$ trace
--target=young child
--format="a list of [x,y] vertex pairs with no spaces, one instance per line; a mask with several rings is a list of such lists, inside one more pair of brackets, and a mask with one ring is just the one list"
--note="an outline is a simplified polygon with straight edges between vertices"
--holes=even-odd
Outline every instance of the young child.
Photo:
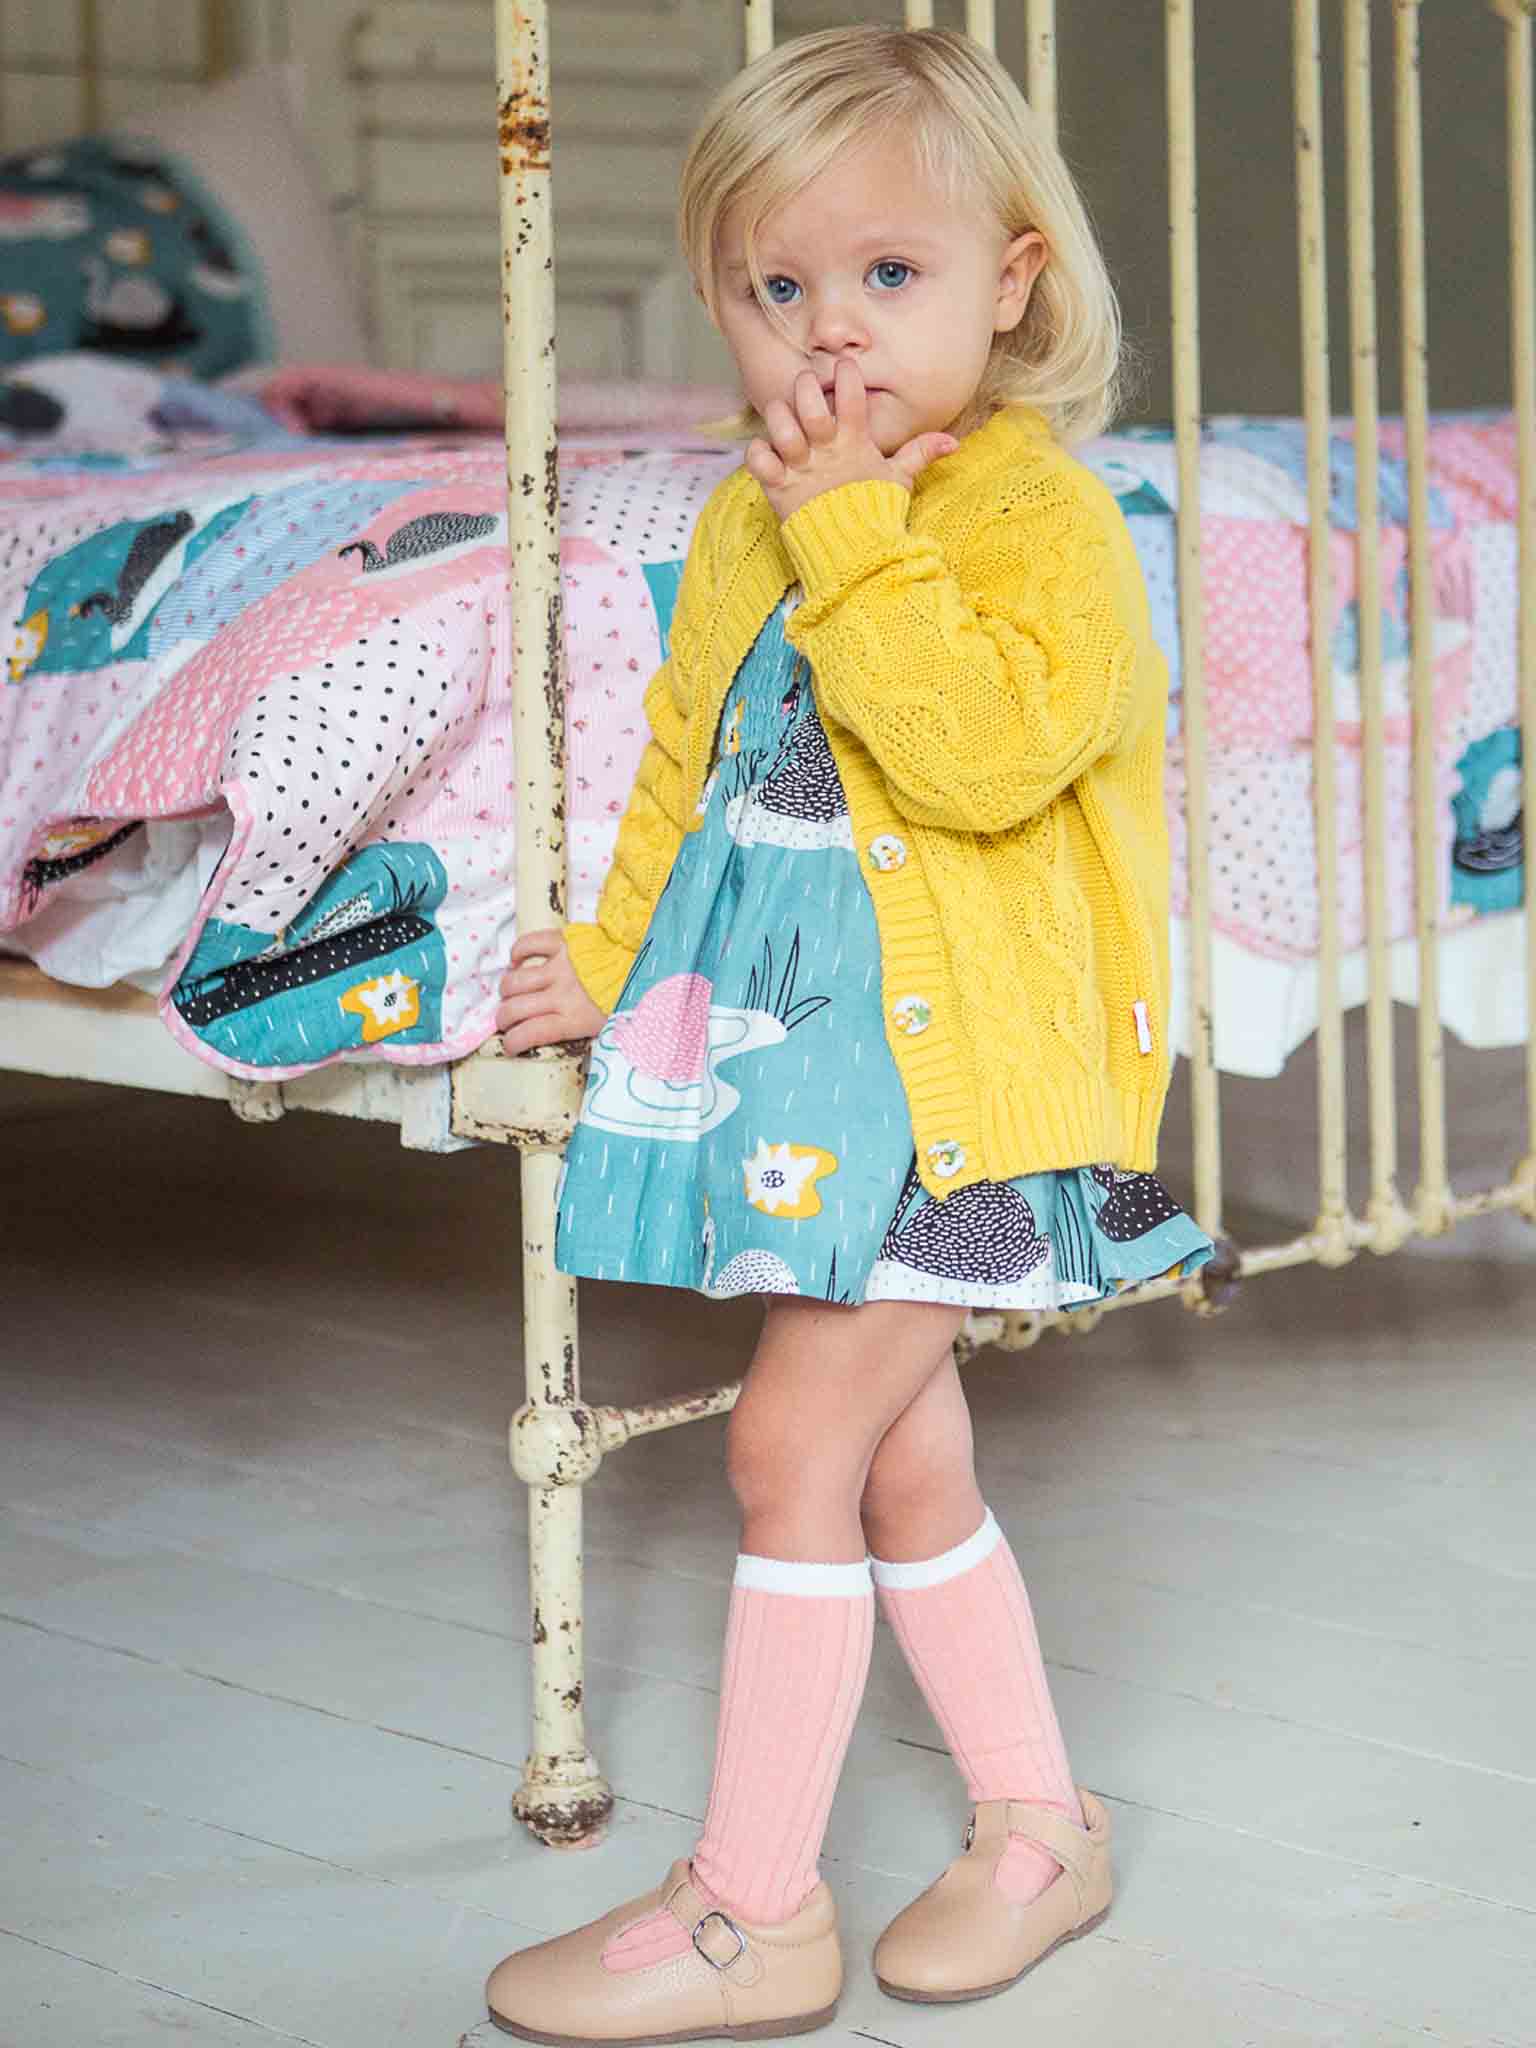
[[666,661],[646,695],[652,732],[594,923],[519,938],[496,1017],[506,1051],[593,1037],[590,1078],[561,1193],[556,1261],[566,1273],[766,1297],[763,1329],[727,1430],[727,1466],[743,1519],[726,1632],[715,1770],[702,1837],[649,1894],[501,1962],[487,1985],[492,2019],[520,2038],[571,2044],[786,2037],[830,2022],[843,1980],[834,1908],[817,1856],[870,1660],[875,1591],[954,1755],[974,1810],[964,1854],[885,1931],[873,1958],[881,1988],[901,1999],[959,2001],[1002,1990],[1056,1943],[1097,1923],[1111,1900],[1108,1815],[1068,1768],[1023,1580],[979,1488],[953,1344],[968,1308],[1078,1305],[1209,1256],[1210,1244],[1150,1175],[1168,1072],[1163,736],[1167,685],[1128,532],[1111,495],[1062,448],[1107,420],[1120,348],[1115,300],[1079,196],[1059,155],[998,63],[958,33],[861,28],[808,35],[749,65],[710,110],[683,172],[681,233],[698,288],[736,360],[755,438],[703,510],[682,577]]

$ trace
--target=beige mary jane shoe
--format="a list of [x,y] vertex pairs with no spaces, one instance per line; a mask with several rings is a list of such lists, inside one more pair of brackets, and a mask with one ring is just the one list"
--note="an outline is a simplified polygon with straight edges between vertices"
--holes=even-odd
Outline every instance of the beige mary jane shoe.
[[[1113,1895],[1109,1815],[1093,1793],[1078,1788],[1087,1827],[1081,1827],[1052,1810],[1025,1802],[998,1800],[977,1803],[965,1850],[929,1888],[898,1915],[876,1944],[874,1966],[879,1987],[893,1997],[920,2002],[950,2002],[990,1996],[1007,1988],[1062,1941],[1090,1932],[1106,1915]],[[1010,1901],[991,1881],[1012,1832],[1040,1844],[1063,1865],[1059,1875],[1038,1898],[1024,1906]]]
[[[516,2039],[572,2048],[590,2048],[590,2044],[653,2044],[711,2040],[769,2040],[812,2031],[834,2019],[843,1977],[834,1898],[823,1880],[793,1918],[780,1925],[758,1926],[711,1907],[692,1883],[689,1860],[678,1859],[657,1889],[568,1934],[513,1952],[494,1969],[485,1988],[490,2019]],[[618,1972],[603,1968],[604,1947],[624,1926],[664,1906],[690,1934],[687,1951],[650,1966]]]

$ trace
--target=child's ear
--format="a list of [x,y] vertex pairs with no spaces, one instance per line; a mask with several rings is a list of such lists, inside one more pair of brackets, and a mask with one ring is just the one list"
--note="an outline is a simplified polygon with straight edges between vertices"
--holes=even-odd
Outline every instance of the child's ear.
[[1048,245],[1039,230],[1029,230],[1012,240],[1003,252],[993,331],[1006,333],[1017,327],[1024,317],[1036,282],[1048,258]]

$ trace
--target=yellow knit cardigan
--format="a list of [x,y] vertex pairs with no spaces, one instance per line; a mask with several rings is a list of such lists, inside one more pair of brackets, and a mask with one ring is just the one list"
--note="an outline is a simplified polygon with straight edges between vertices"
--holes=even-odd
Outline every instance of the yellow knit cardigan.
[[686,832],[697,829],[721,712],[734,675],[775,606],[797,579],[804,591],[787,636],[806,657],[878,921],[888,1040],[906,1091],[922,1182],[938,1198],[975,1181],[1100,1162],[1150,1171],[1167,1083],[1168,851],[1162,775],[1168,673],[1152,637],[1140,566],[1114,496],[1054,442],[1040,413],[1010,406],[921,473],[912,492],[892,482],[858,482],[817,495],[781,525],[755,480],[740,468],[715,489],[701,514],[683,573],[666,660],[645,694],[651,732],[593,924],[569,924],[565,933],[578,977],[600,1007],[613,1010]]

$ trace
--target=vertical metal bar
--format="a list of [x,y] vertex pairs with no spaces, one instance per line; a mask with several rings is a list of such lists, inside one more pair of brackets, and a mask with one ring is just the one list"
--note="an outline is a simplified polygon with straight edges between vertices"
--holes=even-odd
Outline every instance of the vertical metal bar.
[[1202,409],[1198,282],[1198,205],[1193,0],[1166,0],[1166,28],[1174,413],[1179,482],[1178,555],[1182,684],[1182,733],[1185,764],[1188,850],[1191,1098],[1196,1216],[1211,1237],[1221,1236],[1223,1203],[1219,1095],[1213,1040],[1213,993],[1202,542],[1200,472]]
[[1372,1249],[1383,1254],[1398,1248],[1412,1228],[1397,1191],[1397,1112],[1386,874],[1387,837],[1380,546],[1379,360],[1376,291],[1371,32],[1372,0],[1345,0],[1345,101],[1348,189],[1353,402],[1355,419],[1359,673],[1363,736],[1366,918],[1369,978],[1367,1019],[1371,1178],[1369,1209]]
[[995,53],[996,49],[996,21],[995,0],[966,0],[966,32],[974,40]]
[[225,77],[236,69],[237,57],[236,25],[230,0],[203,0],[201,14],[203,34],[202,76],[209,82]]
[[773,0],[744,0],[744,57],[748,63],[772,50],[775,41]]
[[77,0],[77,17],[80,48],[81,84],[80,92],[82,129],[86,134],[96,133],[101,127],[102,102],[100,0]]
[[1418,950],[1418,1049],[1420,1136],[1419,1178],[1415,1198],[1417,1225],[1424,1234],[1440,1234],[1450,1225],[1440,993],[1439,835],[1437,831],[1434,618],[1428,510],[1428,352],[1418,0],[1395,0],[1396,153],[1397,163],[1404,431],[1409,488],[1409,558],[1414,750],[1415,883]]
[[1536,116],[1532,80],[1533,16],[1536,0],[1495,0],[1506,27],[1509,187],[1511,254],[1511,344],[1519,471],[1519,613],[1520,718],[1523,752],[1523,797],[1526,850],[1524,875],[1526,965],[1527,1153],[1516,1174],[1524,1189],[1523,1212],[1536,1222],[1536,852],[1532,852],[1536,823],[1536,140]]
[[[565,897],[565,685],[559,547],[548,0],[495,0],[510,584],[513,628],[514,747],[517,776],[516,884],[519,924],[526,930],[562,917]],[[532,1745],[513,1808],[544,1839],[576,1839],[595,1830],[612,1799],[586,1746],[582,1702],[581,1560],[583,1499],[580,1482],[529,1487],[531,1593],[534,1616]],[[521,1153],[526,1401],[556,1429],[579,1403],[576,1287],[553,1266],[559,1152],[550,1144],[531,1144]],[[571,1056],[546,1048],[529,1074],[536,1103],[542,1090],[552,1107],[569,1091]]]
[[910,29],[926,29],[934,26],[934,7],[933,0],[905,0],[905,26]]
[[1058,131],[1056,11],[1055,0],[1028,0],[1027,29],[1027,96],[1033,109],[1043,122],[1050,136],[1055,139]]
[[1318,973],[1319,1209],[1317,1227],[1323,1263],[1338,1263],[1350,1256],[1345,1161],[1346,1142],[1339,932],[1336,740],[1332,656],[1330,395],[1319,0],[1294,0],[1294,75],[1303,378],[1308,464],[1310,638],[1312,654],[1314,737],[1314,798],[1320,923]]

